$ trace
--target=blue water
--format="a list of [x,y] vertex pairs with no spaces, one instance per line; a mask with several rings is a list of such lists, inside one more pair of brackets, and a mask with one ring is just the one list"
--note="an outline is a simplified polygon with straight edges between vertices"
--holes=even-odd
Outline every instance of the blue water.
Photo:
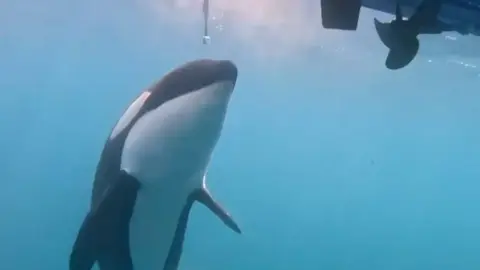
[[222,136],[210,166],[208,183],[212,192],[233,215],[242,228],[243,235],[235,235],[201,204],[193,207],[180,270],[330,269],[361,270],[480,269],[480,219],[478,213],[480,201],[480,127],[480,38],[447,34],[421,37],[420,55],[405,69],[390,72],[383,65],[387,52],[374,33],[372,18],[390,19],[390,15],[363,10],[358,32],[327,31],[321,28],[317,1],[218,1],[212,11],[212,43],[207,46],[201,44],[202,31],[200,5],[195,1],[113,1],[6,0],[0,3],[0,172],[0,270],[67,269],[69,253],[81,222],[87,210],[94,170],[106,137],[123,110],[136,95],[174,67],[196,58],[231,59],[239,66],[239,78]]

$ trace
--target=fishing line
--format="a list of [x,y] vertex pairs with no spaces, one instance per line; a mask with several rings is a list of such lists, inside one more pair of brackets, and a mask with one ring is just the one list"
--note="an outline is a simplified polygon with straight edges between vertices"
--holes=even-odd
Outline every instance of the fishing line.
[[209,0],[204,0],[203,3],[204,22],[204,31],[203,40],[203,44],[208,44],[210,41],[210,37],[208,31],[208,26],[209,8]]

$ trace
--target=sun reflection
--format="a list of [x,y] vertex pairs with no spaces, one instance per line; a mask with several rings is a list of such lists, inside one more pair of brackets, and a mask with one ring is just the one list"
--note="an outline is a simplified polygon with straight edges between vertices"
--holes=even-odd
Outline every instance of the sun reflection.
[[[325,30],[321,28],[320,4],[307,4],[303,1],[279,0],[243,0],[239,1],[225,0],[210,0],[210,26],[213,43],[216,36],[223,35],[227,39],[235,41],[238,45],[250,48],[262,54],[281,55],[296,53],[320,46],[329,47],[334,51],[339,49],[327,45],[340,44],[344,34]],[[203,0],[172,0],[168,1],[152,0],[141,1],[151,11],[151,15],[156,17],[161,23],[165,23],[181,31],[188,31],[202,22],[202,6]]]

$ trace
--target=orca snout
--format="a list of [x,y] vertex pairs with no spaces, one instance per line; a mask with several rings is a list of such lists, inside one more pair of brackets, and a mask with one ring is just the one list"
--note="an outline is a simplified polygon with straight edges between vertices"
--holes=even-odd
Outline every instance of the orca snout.
[[232,61],[228,60],[220,60],[216,62],[216,67],[219,80],[226,80],[231,82],[235,85],[237,78],[238,74],[238,70],[237,67]]

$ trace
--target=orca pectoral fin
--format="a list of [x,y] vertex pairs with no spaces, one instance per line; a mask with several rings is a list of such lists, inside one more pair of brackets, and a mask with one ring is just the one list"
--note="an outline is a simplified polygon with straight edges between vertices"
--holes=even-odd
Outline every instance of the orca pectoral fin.
[[195,199],[207,207],[231,229],[236,232],[240,234],[241,234],[241,231],[239,227],[228,212],[225,210],[223,208],[219,203],[215,201],[209,192],[206,188],[201,188],[196,195]]
[[163,270],[178,270],[179,263],[183,251],[183,247],[187,225],[190,211],[194,201],[198,201],[206,206],[218,216],[230,228],[240,234],[241,232],[238,226],[227,212],[216,202],[205,188],[200,188],[191,193],[186,202],[183,208],[178,221],[173,241],[170,247],[169,253],[166,259]]
[[129,247],[129,225],[140,184],[135,178],[122,171],[119,176],[106,192],[100,203],[88,213],[79,231],[70,256],[69,265],[69,270],[90,270],[97,261],[101,270],[133,270]]

